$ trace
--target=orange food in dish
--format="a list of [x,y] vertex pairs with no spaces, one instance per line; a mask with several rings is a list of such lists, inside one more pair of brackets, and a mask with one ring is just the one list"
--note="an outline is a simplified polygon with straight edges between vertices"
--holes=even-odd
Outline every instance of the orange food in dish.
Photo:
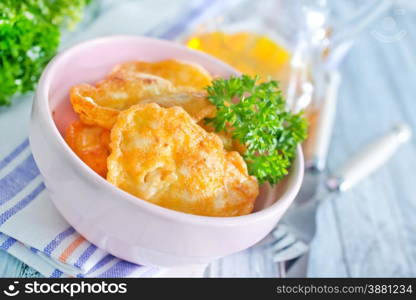
[[167,108],[175,106],[180,106],[197,122],[201,121],[206,118],[214,117],[216,113],[216,109],[214,105],[210,103],[207,97],[207,93],[204,91],[188,91],[174,94],[169,94],[158,96],[141,101],[140,103],[156,103],[163,107]]
[[140,102],[141,100],[168,93],[173,93],[174,89],[170,82],[161,78],[147,74],[127,74],[110,76],[93,86],[89,84],[81,84],[73,87],[70,92],[70,100],[75,111],[79,114],[82,121],[87,124],[101,126],[110,130],[119,112],[131,106]]
[[145,62],[143,61],[129,62],[116,66],[110,74],[140,73],[146,73],[161,77],[172,82],[173,85],[179,87],[185,87],[200,90],[204,88],[210,84],[212,79],[209,73],[204,69],[198,65],[183,61],[173,60],[163,60],[165,61],[153,62]]
[[[86,84],[75,85],[71,90],[70,97],[73,108],[79,115],[81,120],[87,124],[100,126],[104,128],[111,129],[120,111],[124,110],[135,104],[141,103],[156,102],[165,107],[182,106],[197,121],[207,117],[212,117],[215,112],[215,107],[206,98],[206,92],[197,91],[198,87],[209,84],[210,80],[206,75],[195,66],[170,60],[158,63],[134,62],[125,63],[115,67],[113,71],[103,80],[94,85]],[[176,75],[183,78],[181,80],[169,81]],[[170,80],[154,75],[159,73]],[[167,64],[170,69],[166,70],[161,68]],[[144,73],[152,70],[152,74]]]
[[185,110],[177,106],[169,108],[164,108],[155,103],[136,105],[120,113],[111,132],[111,154],[108,159],[108,167],[107,180],[116,186],[136,196],[158,205],[187,213],[209,216],[235,216],[247,214],[252,211],[254,203],[259,191],[257,180],[253,177],[248,175],[246,164],[238,152],[229,152],[225,150],[220,138],[215,134],[207,132],[196,123]]
[[208,132],[216,134],[221,140],[223,144],[225,149],[228,151],[236,151],[243,155],[246,150],[246,146],[241,143],[237,140],[232,138],[232,130],[228,131],[215,132],[215,129],[210,124],[206,124],[205,120],[201,120],[198,124],[200,126]]
[[208,100],[206,91],[202,89],[211,82],[211,76],[200,66],[174,60],[168,60],[159,62],[129,62],[118,65],[101,81],[95,84],[80,84],[73,87],[70,92],[70,100],[74,110],[81,119],[73,123],[67,129],[65,139],[74,152],[90,167],[114,185],[139,198],[164,207],[187,213],[208,216],[237,216],[247,214],[253,210],[254,202],[259,192],[259,187],[256,178],[248,175],[247,166],[240,154],[245,151],[245,147],[234,141],[229,133],[215,133],[213,129],[204,122],[205,118],[215,117],[216,107]]
[[67,128],[65,138],[66,142],[79,157],[83,161],[97,173],[105,178],[107,174],[107,158],[110,154],[110,150],[109,146],[110,142],[110,131],[106,129],[96,126],[87,125],[80,121],[75,121]]

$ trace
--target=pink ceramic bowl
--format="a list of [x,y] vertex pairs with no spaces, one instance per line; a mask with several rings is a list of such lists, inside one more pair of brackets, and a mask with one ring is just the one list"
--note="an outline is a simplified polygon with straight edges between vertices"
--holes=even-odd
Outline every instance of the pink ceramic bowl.
[[218,60],[199,52],[191,50],[171,42],[149,38],[128,36],[113,36],[85,42],[62,52],[51,61],[42,76],[38,86],[33,106],[30,130],[30,141],[33,154],[43,177],[51,198],[59,211],[76,230],[99,247],[125,260],[145,265],[172,266],[208,263],[214,259],[248,248],[266,236],[272,229],[292,202],[298,191],[303,177],[303,160],[300,148],[290,174],[285,181],[273,189],[267,186],[262,187],[260,196],[256,202],[255,212],[249,215],[237,217],[208,217],[192,215],[163,208],[137,198],[117,188],[95,173],[76,156],[63,139],[63,134],[67,125],[76,118],[69,101],[68,94],[71,86],[85,82],[92,83],[103,78],[112,67],[122,62],[133,60],[157,61],[172,58],[198,63],[215,76],[227,77],[238,73],[234,69]]

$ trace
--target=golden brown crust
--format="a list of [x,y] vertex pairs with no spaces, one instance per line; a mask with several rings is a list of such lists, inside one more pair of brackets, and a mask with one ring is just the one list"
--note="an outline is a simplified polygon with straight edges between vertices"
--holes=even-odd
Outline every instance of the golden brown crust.
[[75,111],[79,114],[82,121],[87,124],[100,126],[105,128],[110,129],[114,123],[120,111],[140,102],[142,100],[168,93],[173,93],[174,89],[170,82],[161,78],[146,74],[125,74],[125,76],[110,76],[93,86],[88,84],[81,84],[73,87],[70,92],[70,100]]
[[156,103],[163,107],[167,108],[175,106],[181,106],[197,123],[205,118],[210,118],[214,117],[216,113],[216,109],[207,98],[207,93],[203,91],[198,92],[194,91],[183,91],[183,92],[172,94],[167,95],[163,95],[155,97],[141,101],[140,103]]
[[[224,132],[226,131],[215,132],[215,130],[212,125],[208,124],[206,124],[205,120],[202,119],[202,120],[197,123],[208,132],[211,132],[219,136],[223,143],[224,147],[227,151],[236,151],[241,154],[243,154],[246,150],[246,146],[237,140],[232,138],[232,132]],[[215,113],[214,111],[214,115],[215,117]]]
[[203,125],[203,118],[215,117],[216,109],[208,100],[206,92],[200,90],[211,82],[211,76],[203,69],[198,66],[173,60],[152,63],[146,62],[130,62],[116,66],[106,78],[95,85],[83,84],[72,87],[70,94],[70,99],[74,109],[79,115],[81,120],[72,124],[67,130],[66,139],[69,145],[84,162],[114,185],[138,197],[161,206],[188,213],[209,216],[236,216],[250,213],[259,191],[257,180],[248,174],[246,165],[239,153],[224,150],[223,141],[227,150],[243,150],[231,138],[230,134],[211,133],[211,128]]
[[[82,121],[87,124],[100,126],[109,129],[113,126],[119,112],[144,101],[145,103],[154,102],[166,107],[179,106],[183,107],[197,122],[206,117],[211,117],[215,115],[215,107],[207,100],[205,91],[195,91],[195,89],[210,82],[210,77],[195,66],[174,61],[164,61],[155,63],[141,62],[135,62],[125,63],[116,67],[105,79],[99,82],[95,86],[88,84],[82,84],[72,87],[70,94],[70,99],[75,112],[79,114]],[[175,74],[180,77],[182,76],[182,80],[173,80]],[[168,80],[152,74],[160,74],[169,79]],[[193,79],[185,83],[185,77]],[[164,65],[168,69],[163,69]]]
[[88,84],[81,84],[71,88],[70,95],[70,100],[74,110],[78,114],[80,118],[85,124],[92,125],[96,125],[107,129],[111,129],[119,113],[119,111],[109,107],[103,107],[98,105],[95,101],[97,97],[97,92],[95,87]]
[[65,138],[66,142],[82,161],[83,161],[96,172],[101,176],[106,177],[107,171],[107,158],[110,153],[110,131],[97,126],[90,126],[85,124],[80,121],[75,121],[67,128]]
[[252,212],[254,205],[254,201],[241,201],[241,199],[254,199],[258,196],[259,190],[258,183],[255,177],[248,175],[246,163],[238,152],[233,151],[226,154],[226,167],[225,186],[227,187],[226,191],[227,207],[225,210],[229,212],[230,215],[244,215]]
[[240,155],[236,152],[227,153],[223,148],[221,140],[214,134],[208,133],[195,123],[189,115],[180,107],[163,108],[154,103],[135,105],[125,111],[121,112],[111,132],[111,146],[112,152],[108,159],[108,169],[107,180],[122,189],[138,197],[161,206],[193,214],[212,216],[234,216],[248,213],[252,211],[254,201],[258,194],[258,184],[254,177],[248,176],[246,166]]
[[141,100],[159,96],[166,94],[173,93],[175,89],[171,82],[160,77],[149,74],[139,73],[133,73],[111,74],[101,81],[96,84],[97,92],[97,96],[96,103],[101,106],[113,108],[120,111],[124,110],[135,104],[140,103]]
[[114,68],[111,74],[138,73],[136,72],[146,73],[161,77],[170,81],[177,87],[186,87],[201,90],[210,84],[212,79],[209,73],[204,69],[198,65],[183,61],[174,60],[170,59],[157,62],[152,62],[136,61],[124,63],[119,65]]

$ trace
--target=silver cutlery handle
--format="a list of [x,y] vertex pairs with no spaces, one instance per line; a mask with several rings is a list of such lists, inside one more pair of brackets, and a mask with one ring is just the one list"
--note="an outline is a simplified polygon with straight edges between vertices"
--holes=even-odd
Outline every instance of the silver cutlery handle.
[[405,124],[397,124],[385,135],[366,146],[354,156],[347,161],[341,168],[328,178],[327,183],[327,187],[331,190],[345,191],[352,187],[381,166],[395,153],[399,146],[410,139],[411,135],[411,130],[409,126]]
[[312,150],[310,162],[307,162],[307,166],[315,169],[321,171],[325,170],[326,161],[335,117],[338,92],[341,79],[340,73],[336,71],[332,71],[329,73],[328,84],[325,93],[325,98],[322,104],[321,110],[320,110],[314,136],[315,140],[311,144]]

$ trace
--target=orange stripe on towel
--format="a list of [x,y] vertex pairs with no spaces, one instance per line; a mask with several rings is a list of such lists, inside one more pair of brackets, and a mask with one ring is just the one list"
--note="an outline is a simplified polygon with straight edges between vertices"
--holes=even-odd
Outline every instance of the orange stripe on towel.
[[76,239],[69,245],[67,247],[63,252],[59,258],[60,261],[62,262],[66,262],[66,261],[71,254],[85,241],[85,238],[82,236],[80,236]]

